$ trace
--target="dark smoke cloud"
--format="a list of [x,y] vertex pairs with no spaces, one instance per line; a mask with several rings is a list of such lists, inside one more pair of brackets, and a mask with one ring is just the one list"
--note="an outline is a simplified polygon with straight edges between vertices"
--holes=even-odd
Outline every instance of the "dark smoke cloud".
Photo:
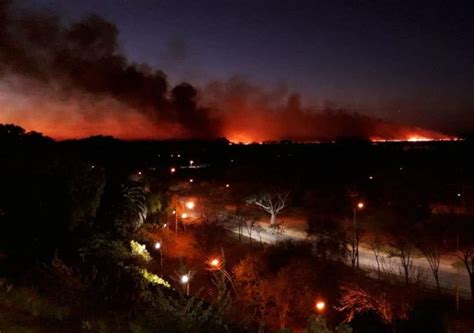
[[144,65],[131,64],[120,51],[117,43],[118,31],[116,26],[97,16],[90,16],[70,25],[66,25],[56,16],[31,12],[19,12],[11,1],[0,0],[0,75],[4,77],[14,76],[34,81],[55,90],[63,99],[81,92],[104,98],[110,97],[145,115],[159,126],[162,123],[178,123],[182,128],[181,136],[190,137],[213,137],[218,135],[218,128],[209,117],[207,109],[198,108],[195,100],[197,94],[193,87],[187,84],[179,85],[172,90],[172,98],[168,98],[168,83],[164,73]]
[[291,94],[283,87],[278,87],[273,91],[267,91],[238,77],[234,77],[225,82],[214,82],[209,84],[205,90],[206,103],[226,111],[220,113],[223,125],[223,131],[231,140],[244,142],[274,140],[331,140],[337,138],[350,138],[383,139],[389,140],[398,139],[404,140],[418,138],[424,138],[443,139],[448,137],[441,134],[411,126],[407,126],[367,116],[357,113],[353,113],[331,106],[313,107],[303,106],[300,94]]
[[[92,15],[72,24],[64,24],[58,16],[30,11],[20,11],[12,1],[0,0],[0,120],[18,118],[29,122],[30,126],[45,129],[61,138],[80,136],[86,133],[105,134],[104,129],[116,128],[113,134],[128,138],[212,138],[223,136],[235,141],[256,141],[286,139],[309,140],[342,137],[383,138],[387,139],[404,138],[408,135],[435,136],[432,132],[386,122],[358,114],[352,114],[342,110],[312,108],[304,106],[298,94],[290,94],[286,86],[282,86],[270,92],[237,78],[224,82],[214,82],[208,85],[200,96],[192,85],[186,83],[170,88],[165,73],[145,65],[130,63],[122,53],[117,42],[118,30],[116,26],[100,17]],[[184,45],[179,43],[173,46],[182,57],[186,57]],[[2,87],[8,96],[2,100]],[[70,130],[73,126],[81,127],[78,131]],[[57,129],[64,126],[63,132]]]

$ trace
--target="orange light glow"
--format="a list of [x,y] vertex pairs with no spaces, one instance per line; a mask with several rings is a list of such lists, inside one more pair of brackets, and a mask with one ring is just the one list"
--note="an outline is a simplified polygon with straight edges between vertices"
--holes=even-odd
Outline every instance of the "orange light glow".
[[255,143],[262,144],[263,141],[269,140],[272,138],[259,137],[261,136],[250,134],[252,133],[240,132],[235,132],[231,131],[233,132],[226,133],[226,138],[231,142],[229,143],[238,144],[242,144],[247,145]]
[[394,138],[372,137],[370,140],[373,142],[420,142],[443,141],[455,141],[462,140],[458,138],[437,133],[430,133],[429,131],[425,131],[421,133],[413,133],[401,136],[400,138]]
[[416,136],[417,135],[413,136],[410,136],[407,141],[412,142],[419,142],[428,141],[432,141],[433,139],[421,136]]
[[182,219],[186,219],[188,216],[188,214],[186,213],[182,213],[181,216]]
[[357,206],[359,209],[363,209],[365,205],[363,202],[359,202],[357,205]]
[[318,301],[316,304],[316,309],[319,313],[320,312],[324,310],[326,305],[325,302],[321,301]]
[[186,208],[190,209],[194,209],[195,205],[196,204],[192,201],[189,201],[185,203]]
[[210,261],[210,265],[214,267],[218,267],[220,263],[219,259],[215,258],[217,259],[213,259]]
[[170,170],[170,171],[172,174],[176,172],[176,168],[172,167]]

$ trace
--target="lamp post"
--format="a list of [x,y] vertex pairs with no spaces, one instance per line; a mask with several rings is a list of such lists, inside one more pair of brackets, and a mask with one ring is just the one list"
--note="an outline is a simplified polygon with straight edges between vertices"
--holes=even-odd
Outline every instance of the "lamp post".
[[191,278],[189,273],[181,275],[180,280],[181,284],[185,285],[186,295],[189,296],[189,286],[190,278]]
[[222,254],[222,258],[211,258],[206,261],[207,269],[207,270],[212,271],[218,271],[222,273],[223,275],[230,283],[237,298],[239,296],[238,295],[235,287],[233,283],[232,278],[225,268],[224,267],[224,257]]
[[[175,235],[177,235],[178,231],[178,216],[179,212],[178,210],[179,204],[178,204],[173,212],[173,213],[175,216]],[[184,207],[192,211],[195,207],[195,202],[190,200],[185,203]],[[182,212],[180,216],[182,220],[183,219],[185,219],[189,216],[188,215],[186,212]]]
[[156,250],[158,250],[160,257],[160,268],[163,275],[163,264],[162,251],[162,247],[161,242],[157,241],[154,246]]
[[353,267],[357,267],[358,270],[359,268],[359,240],[360,242],[359,228],[357,222],[357,210],[361,210],[364,209],[365,205],[363,202],[358,202],[356,206],[353,209],[353,231],[352,248],[353,254],[352,261]]

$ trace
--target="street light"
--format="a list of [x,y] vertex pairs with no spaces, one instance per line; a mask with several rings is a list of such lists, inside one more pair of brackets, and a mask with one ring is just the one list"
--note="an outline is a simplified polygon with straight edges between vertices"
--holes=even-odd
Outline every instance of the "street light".
[[230,184],[226,184],[225,187],[228,188],[230,187]]
[[323,301],[317,301],[316,305],[315,305],[317,312],[323,312],[326,306],[325,302]]
[[189,287],[190,277],[189,273],[187,274],[185,274],[181,275],[180,280],[181,284],[185,285],[186,287],[186,295],[189,296]]
[[171,174],[174,174],[176,172],[176,168],[172,167],[170,169]]
[[220,264],[220,260],[216,258],[214,259],[213,259],[209,262],[210,264],[210,266],[217,268],[218,268]]
[[159,252],[160,258],[160,268],[163,275],[163,262],[162,253],[162,249],[161,249],[162,247],[161,243],[158,241],[157,241],[154,246],[156,250],[160,251]]
[[224,266],[225,266],[224,261],[225,263],[224,257],[224,253],[221,258],[216,258],[218,257],[208,259],[205,263],[208,266],[205,268],[209,271],[218,271],[222,273],[223,275],[230,283],[236,296],[238,296],[236,289],[232,280],[232,278]]
[[189,275],[185,274],[181,276],[181,283],[186,284],[189,282]]
[[[179,206],[183,203],[181,203],[173,210],[173,214],[175,215],[175,233],[177,236],[178,228],[178,214],[182,220],[188,218],[188,214],[186,212],[182,212],[181,215],[179,215],[178,210]],[[184,203],[184,205],[187,209],[191,210],[195,208],[195,202],[191,200],[188,201]]]
[[352,256],[352,261],[353,267],[357,266],[358,269],[359,267],[359,229],[357,223],[357,209],[362,210],[365,206],[366,205],[362,202],[358,202],[356,206],[353,210],[353,228],[352,251],[353,255]]

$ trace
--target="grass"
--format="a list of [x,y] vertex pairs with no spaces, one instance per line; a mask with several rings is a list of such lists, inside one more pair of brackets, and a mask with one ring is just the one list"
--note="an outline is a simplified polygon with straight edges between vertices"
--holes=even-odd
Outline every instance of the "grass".
[[70,326],[69,318],[70,312],[68,307],[57,305],[40,295],[33,289],[25,287],[18,287],[11,284],[4,280],[0,280],[0,331],[5,332],[63,332],[65,328]]

